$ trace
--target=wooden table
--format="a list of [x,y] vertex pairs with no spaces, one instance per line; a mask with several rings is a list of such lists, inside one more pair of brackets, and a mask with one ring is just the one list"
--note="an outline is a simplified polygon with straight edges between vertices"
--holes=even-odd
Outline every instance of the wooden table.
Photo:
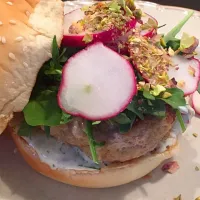
[[149,0],[149,1],[157,3],[166,5],[177,6],[189,8],[194,9],[200,11],[200,1],[198,0]]

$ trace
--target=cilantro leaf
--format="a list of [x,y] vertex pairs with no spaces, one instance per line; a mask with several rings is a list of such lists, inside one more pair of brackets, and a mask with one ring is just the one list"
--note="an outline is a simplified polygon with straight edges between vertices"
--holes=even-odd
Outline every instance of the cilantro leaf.
[[152,95],[152,93],[151,95],[149,91],[145,90],[143,91],[143,95],[146,99],[155,100],[155,96]]

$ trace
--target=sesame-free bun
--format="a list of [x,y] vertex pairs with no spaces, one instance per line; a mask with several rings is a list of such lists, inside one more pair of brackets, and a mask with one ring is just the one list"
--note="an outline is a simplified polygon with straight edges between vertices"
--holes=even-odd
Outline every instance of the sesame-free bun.
[[[12,122],[8,127],[10,132],[19,151],[25,160],[33,169],[42,174],[57,181],[72,185],[81,187],[94,188],[104,188],[117,186],[125,184],[140,178],[148,174],[165,160],[171,158],[177,150],[177,145],[174,146],[162,153],[151,153],[145,156],[125,162],[121,163],[113,163],[106,167],[104,167],[100,170],[93,170],[89,169],[85,170],[69,169],[62,169],[64,168],[53,169],[46,163],[42,162],[39,157],[36,149],[29,145],[26,140],[16,134],[20,123],[19,117],[17,115]],[[37,128],[33,134],[44,134],[41,129]]]
[[63,2],[60,0],[1,0],[0,3],[0,134],[2,133],[10,119],[12,118],[12,113],[22,111],[28,101],[33,87],[35,83],[38,72],[44,62],[51,58],[51,47],[53,36],[56,35],[57,37],[58,44],[60,44],[63,34],[63,19],[64,15]]

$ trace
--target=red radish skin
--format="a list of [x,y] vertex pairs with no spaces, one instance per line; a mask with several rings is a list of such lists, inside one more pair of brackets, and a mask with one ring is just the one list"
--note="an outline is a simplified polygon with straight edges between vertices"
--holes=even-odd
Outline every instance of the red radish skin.
[[[174,56],[173,55],[172,60],[175,65],[177,64],[177,66],[175,67],[170,67],[168,73],[170,79],[175,78],[175,80],[177,83],[177,87],[183,90],[185,96],[187,96],[194,93],[197,90],[200,76],[200,62],[197,58],[187,59],[181,56]],[[194,74],[192,76],[191,74],[191,70],[194,70]]]
[[[131,101],[133,97],[137,92],[136,79],[133,69],[130,63],[124,58],[101,43],[97,43],[90,45],[85,49],[79,52],[68,60],[63,69],[61,84],[59,89],[58,96],[58,103],[61,109],[65,112],[75,116],[79,116],[89,120],[105,120],[115,116],[124,110],[125,110],[128,105]],[[78,109],[73,107],[69,105],[66,99],[70,98],[65,95],[69,95],[71,99],[76,99],[74,105],[81,104]],[[92,94],[86,95],[83,89],[87,85],[92,85]],[[70,73],[74,74],[74,76],[70,78]],[[115,71],[112,67],[116,67]],[[102,78],[99,78],[101,74],[102,74]],[[91,80],[93,84],[89,84]],[[84,84],[78,83],[80,82],[84,82]],[[73,73],[77,70],[78,73]],[[73,70],[74,67],[78,68]],[[109,84],[106,83],[109,81]],[[102,67],[106,65],[106,67]],[[82,110],[80,110],[80,106]]]
[[[84,11],[81,10],[81,9],[78,9],[66,14],[64,18],[64,36],[62,41],[62,45],[65,46],[80,47],[84,47],[88,45],[88,43],[85,43],[83,40],[86,33],[84,32],[80,34],[70,34],[69,32],[69,28],[73,22],[75,22],[83,18],[84,16]],[[137,21],[135,20],[137,19],[131,19],[125,26],[125,28],[120,31],[116,28],[113,28],[109,30],[97,32],[91,34],[93,39],[91,43],[100,42],[106,43],[112,41],[121,34],[121,31],[124,31],[126,28],[126,32],[127,31],[135,27]]]
[[200,115],[200,95],[198,91],[195,91],[191,96],[191,98],[190,103],[193,109],[195,110],[196,114]]

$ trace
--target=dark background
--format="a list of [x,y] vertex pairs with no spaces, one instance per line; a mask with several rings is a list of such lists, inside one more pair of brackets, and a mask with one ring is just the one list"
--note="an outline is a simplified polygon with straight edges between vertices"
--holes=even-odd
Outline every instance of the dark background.
[[199,11],[200,9],[200,0],[149,0],[149,1],[157,3],[166,5],[177,6],[189,8],[194,9]]

